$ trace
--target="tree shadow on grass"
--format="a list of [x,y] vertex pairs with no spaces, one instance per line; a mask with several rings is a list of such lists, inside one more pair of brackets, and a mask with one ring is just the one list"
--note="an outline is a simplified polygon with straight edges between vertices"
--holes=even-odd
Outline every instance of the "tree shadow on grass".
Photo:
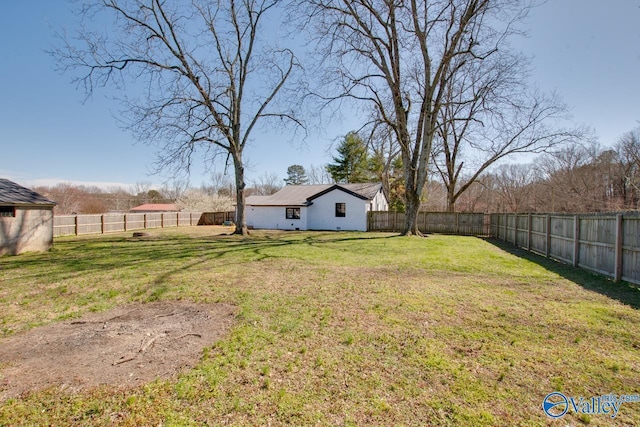
[[487,242],[507,252],[519,257],[535,263],[577,284],[586,289],[608,297],[630,306],[636,309],[640,309],[640,288],[636,285],[626,282],[621,282],[617,283],[610,279],[602,275],[568,265],[525,250],[505,242],[490,238],[484,238]]
[[351,240],[369,240],[389,237],[371,236],[366,233],[346,236],[340,233],[328,232],[309,235],[304,234],[286,233],[275,235],[269,234],[245,237],[224,234],[207,236],[160,235],[156,237],[144,238],[133,238],[121,235],[107,236],[101,235],[94,238],[84,238],[58,242],[52,252],[15,257],[3,257],[0,261],[0,270],[9,271],[13,269],[22,269],[21,280],[39,280],[52,281],[85,275],[98,271],[108,272],[129,268],[141,268],[152,273],[156,277],[150,281],[155,284],[162,284],[175,274],[194,268],[205,263],[242,264],[248,262],[260,261],[270,258],[278,258],[277,249],[293,245],[324,245]]
[[[87,239],[58,243],[55,250],[47,253],[26,255],[17,257],[3,257],[0,261],[0,270],[24,269],[21,279],[55,278],[61,276],[79,275],[99,271],[107,271],[128,268],[147,268],[158,273],[177,265],[176,271],[186,269],[204,261],[225,262],[238,257],[245,260],[255,260],[264,257],[259,253],[262,248],[286,245],[292,242],[273,240],[242,240],[219,236],[193,238],[177,236],[162,236],[146,239],[134,239],[118,236],[100,237],[91,240]],[[243,253],[237,256],[233,253]]]

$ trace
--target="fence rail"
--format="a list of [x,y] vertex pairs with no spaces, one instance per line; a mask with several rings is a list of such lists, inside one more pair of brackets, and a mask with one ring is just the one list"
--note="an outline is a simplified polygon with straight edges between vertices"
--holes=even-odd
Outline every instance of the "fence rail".
[[54,216],[54,237],[69,235],[100,234],[133,230],[197,225],[202,214],[191,212],[165,212],[161,213],[129,213],[94,215],[80,215]]
[[[488,235],[489,231],[489,225],[485,213],[459,213],[437,212],[419,212],[417,222],[420,231],[424,233],[435,233],[465,235]],[[368,231],[378,231],[401,232],[404,226],[405,213],[386,211],[370,211],[368,214]]]
[[532,252],[578,267],[596,272],[610,277],[617,281],[623,280],[640,285],[640,216],[636,213],[628,214],[602,214],[580,215],[554,214],[490,214],[491,236],[505,241]]

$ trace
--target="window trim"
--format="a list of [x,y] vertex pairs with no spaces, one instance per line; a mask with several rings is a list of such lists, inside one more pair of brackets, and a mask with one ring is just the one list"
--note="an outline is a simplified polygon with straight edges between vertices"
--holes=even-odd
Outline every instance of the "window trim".
[[300,207],[286,207],[285,210],[285,218],[288,219],[292,219],[296,220],[301,218],[301,211]]
[[342,202],[339,202],[335,203],[335,217],[346,217],[346,203]]

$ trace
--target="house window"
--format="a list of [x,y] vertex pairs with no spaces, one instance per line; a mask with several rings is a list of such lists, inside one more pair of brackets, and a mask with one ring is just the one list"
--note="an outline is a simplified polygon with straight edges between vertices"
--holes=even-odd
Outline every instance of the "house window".
[[338,217],[345,217],[346,215],[346,203],[336,203],[335,206],[335,216]]
[[300,208],[286,208],[286,219],[300,219]]
[[13,206],[0,206],[0,217],[15,217],[15,207]]

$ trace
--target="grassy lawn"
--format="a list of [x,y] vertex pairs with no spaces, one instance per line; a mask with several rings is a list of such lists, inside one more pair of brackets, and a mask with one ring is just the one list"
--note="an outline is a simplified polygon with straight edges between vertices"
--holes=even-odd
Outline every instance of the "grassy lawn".
[[216,236],[212,227],[151,230],[152,239],[136,241],[127,234],[57,239],[52,252],[0,258],[0,339],[40,325],[66,320],[133,301],[182,300],[231,303],[239,307],[238,322],[226,338],[206,348],[200,364],[174,381],[156,381],[136,389],[120,390],[103,387],[77,394],[66,394],[50,389],[0,403],[0,425],[113,425],[281,425],[640,425],[640,403],[623,403],[615,420],[603,415],[568,414],[556,422],[542,412],[542,399],[552,391],[585,398],[607,394],[640,394],[640,290],[532,257],[523,257],[479,238],[446,236],[410,239],[382,233],[256,232],[250,237]]

